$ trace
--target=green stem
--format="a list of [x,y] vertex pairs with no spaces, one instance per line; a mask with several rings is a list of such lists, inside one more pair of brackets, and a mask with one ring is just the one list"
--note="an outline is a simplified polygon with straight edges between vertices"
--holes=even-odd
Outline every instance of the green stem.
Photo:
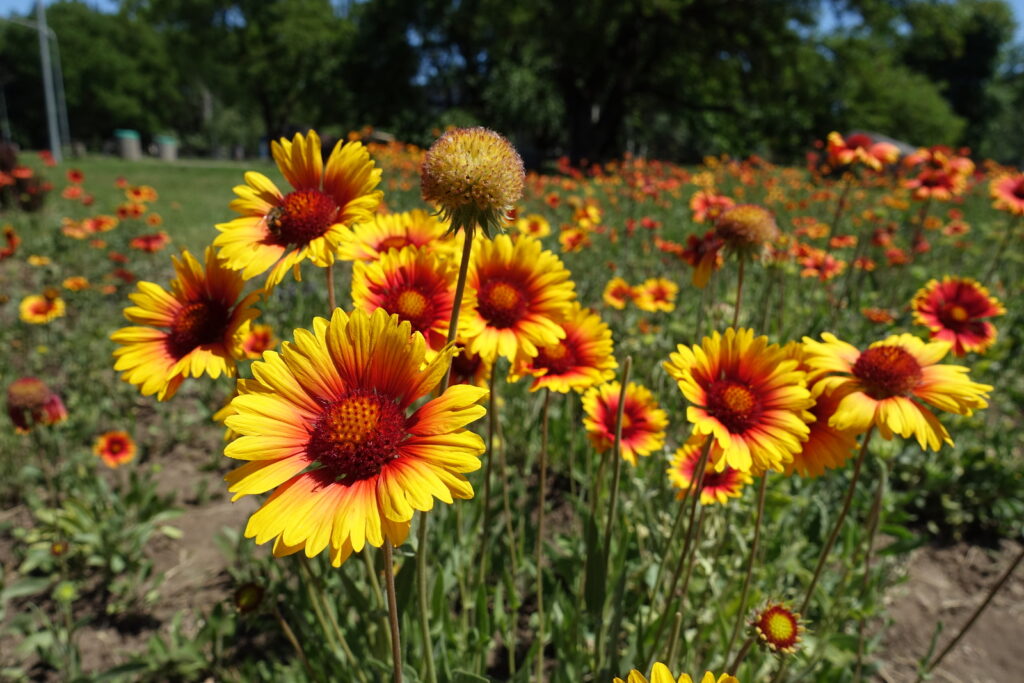
[[[393,683],[402,683],[402,670],[400,636],[393,563],[393,552],[390,542],[386,540],[383,545],[384,553],[384,561],[385,581],[387,593],[389,622],[391,637],[391,645],[393,664]],[[425,644],[429,649],[430,644],[428,640]]]
[[543,682],[545,634],[545,621],[543,595],[543,575],[542,566],[545,528],[545,513],[548,439],[548,419],[551,391],[545,387],[541,426],[541,447],[539,457],[539,479],[537,536],[535,550],[536,580],[537,622],[537,632],[536,639],[538,643],[537,659],[535,665],[535,677],[538,682]]
[[725,661],[728,662],[731,653],[745,619],[745,615],[750,586],[758,548],[763,518],[768,472],[766,471],[762,476],[758,492],[757,511],[754,532],[745,575],[741,592],[741,596],[737,614],[732,633],[726,650]]
[[312,668],[304,651],[293,630],[283,616],[276,604],[273,607],[273,611],[286,638],[291,644],[310,679],[314,681],[321,681],[320,677],[317,676]]
[[736,657],[726,671],[726,673],[729,673],[734,676],[742,662],[750,650],[755,641],[755,636],[749,636],[744,642]]
[[849,511],[856,487],[867,452],[867,448],[874,429],[873,424],[864,435],[862,439],[862,444],[854,466],[852,477],[843,500],[843,504],[826,544],[823,548],[818,561],[812,578],[798,612],[806,616],[809,605],[825,564],[841,530],[844,521]]
[[483,524],[480,548],[479,584],[483,584],[486,579],[489,559],[487,544],[485,539],[489,539],[492,519],[491,504],[492,473],[494,461],[494,439],[496,428],[497,415],[496,408],[496,369],[498,361],[496,358],[491,367],[489,378],[487,452],[487,462],[485,468],[483,502]]

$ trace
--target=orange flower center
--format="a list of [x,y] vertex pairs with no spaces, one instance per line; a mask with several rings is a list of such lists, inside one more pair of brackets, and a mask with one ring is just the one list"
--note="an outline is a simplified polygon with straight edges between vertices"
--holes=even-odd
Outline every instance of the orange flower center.
[[799,630],[797,615],[781,605],[772,605],[761,613],[755,625],[759,633],[769,647],[775,650],[789,650],[798,642]]
[[111,455],[118,455],[123,452],[125,446],[122,440],[118,439],[111,439],[107,441],[106,451]]
[[270,210],[266,219],[266,224],[273,243],[284,246],[291,245],[303,246],[326,233],[334,222],[339,210],[337,205],[332,198],[318,190],[309,189],[292,192],[285,196],[279,205]]
[[546,369],[546,375],[564,375],[579,365],[577,355],[574,349],[562,342],[557,342],[556,345],[538,348],[538,356],[532,360],[533,367]]
[[759,401],[751,389],[745,384],[728,380],[718,380],[712,384],[708,392],[707,411],[733,433],[742,433],[752,426],[760,411]]
[[957,304],[948,304],[943,307],[941,318],[947,323],[961,323],[966,321],[969,319],[969,315],[967,311],[964,307]]
[[377,247],[378,252],[385,253],[391,249],[399,249],[412,244],[408,237],[401,235],[390,236],[379,243]]
[[490,326],[497,328],[509,328],[516,324],[522,317],[526,310],[526,298],[520,290],[506,282],[498,280],[486,283],[482,286],[478,303],[478,310]]
[[201,346],[218,342],[223,339],[229,320],[229,308],[221,302],[204,300],[190,303],[180,309],[172,322],[167,338],[167,348],[175,359],[179,359]]
[[865,385],[867,394],[874,399],[879,400],[907,394],[919,384],[922,376],[920,363],[912,355],[900,346],[878,346],[861,353],[851,372]]
[[397,404],[368,390],[356,389],[339,400],[327,405],[315,425],[307,446],[309,456],[319,462],[336,481],[358,481],[378,474],[383,466],[397,457],[397,446],[405,436],[405,417]]
[[425,296],[419,292],[414,290],[405,290],[399,296],[397,300],[397,307],[400,316],[413,319],[421,317],[428,306],[428,302]]

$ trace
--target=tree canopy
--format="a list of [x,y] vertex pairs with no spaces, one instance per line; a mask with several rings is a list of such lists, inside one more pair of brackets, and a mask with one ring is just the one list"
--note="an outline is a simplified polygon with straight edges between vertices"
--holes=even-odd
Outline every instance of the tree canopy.
[[[549,0],[343,0],[122,0],[116,13],[103,13],[81,2],[66,0],[48,6],[48,22],[59,37],[72,136],[96,146],[117,128],[136,128],[146,136],[172,132],[194,153],[241,145],[253,151],[258,140],[312,125],[335,136],[368,125],[423,144],[445,125],[483,124],[510,134],[532,162],[566,153],[577,162],[610,158],[628,151],[684,160],[710,153],[758,153],[783,160],[798,157],[812,140],[831,130],[867,129],[919,144],[964,144],[1011,162],[1024,155],[1024,136],[1014,124],[1024,95],[1021,50],[1013,45],[1014,17],[1004,0],[593,0],[584,4]],[[41,147],[46,141],[36,36],[24,27],[0,22],[0,78],[17,141]]]

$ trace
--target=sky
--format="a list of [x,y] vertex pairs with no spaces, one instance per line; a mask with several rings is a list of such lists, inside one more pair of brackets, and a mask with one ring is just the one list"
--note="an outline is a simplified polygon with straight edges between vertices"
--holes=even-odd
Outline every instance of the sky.
[[[8,16],[13,12],[23,15],[35,6],[37,0],[0,0],[0,17]],[[1012,8],[1017,19],[1017,25],[1016,38],[1017,42],[1024,42],[1024,0],[1006,0]],[[117,0],[87,0],[87,4],[106,10],[114,10],[118,4]],[[49,5],[54,0],[44,0]]]

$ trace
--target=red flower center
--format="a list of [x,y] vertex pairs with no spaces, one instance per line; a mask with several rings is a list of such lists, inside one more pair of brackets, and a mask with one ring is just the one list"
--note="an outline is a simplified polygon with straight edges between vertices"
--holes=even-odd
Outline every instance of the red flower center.
[[483,362],[480,356],[474,354],[470,354],[464,347],[460,347],[460,353],[453,358],[451,367],[452,383],[471,383],[475,381],[475,376]]
[[340,399],[326,405],[321,416],[316,422],[307,446],[308,455],[320,463],[335,481],[358,481],[378,474],[383,466],[397,457],[397,446],[406,436],[405,417],[398,405],[370,390],[355,389]]
[[1010,191],[1015,198],[1019,200],[1024,201],[1024,177],[1014,183]]
[[167,337],[167,348],[175,359],[179,359],[200,346],[222,341],[229,321],[229,307],[221,302],[204,300],[191,303],[182,307],[176,315]]
[[947,303],[940,309],[939,316],[943,323],[948,327],[956,327],[960,323],[968,321],[970,316],[968,312],[962,305],[953,303]]
[[788,650],[794,647],[798,641],[799,633],[799,623],[796,615],[781,605],[771,605],[758,616],[755,626],[765,643],[773,650]]
[[532,360],[533,367],[547,369],[546,375],[564,375],[579,365],[576,352],[573,347],[562,342],[558,342],[552,346],[538,348],[538,356]]
[[267,215],[266,224],[273,243],[284,246],[291,245],[304,245],[325,234],[333,223],[338,213],[338,206],[332,198],[318,190],[309,189],[292,192],[285,196],[280,204],[272,209]]
[[113,455],[118,455],[122,453],[124,449],[124,443],[119,439],[110,439],[107,444],[107,449],[108,454]]
[[707,393],[707,411],[727,428],[732,433],[743,433],[753,425],[760,412],[760,404],[754,392],[745,384],[729,380],[720,380],[713,382]]
[[433,307],[429,298],[416,289],[410,288],[392,293],[383,307],[389,312],[398,314],[401,319],[409,321],[414,330],[425,334],[429,329],[433,320]]
[[874,399],[879,400],[907,394],[919,384],[922,377],[921,366],[911,354],[899,346],[877,346],[861,353],[852,370],[853,375],[862,381],[866,388],[866,393]]
[[403,235],[396,236],[390,236],[379,243],[377,247],[377,251],[382,254],[385,253],[391,249],[401,249],[412,244],[408,237]]
[[478,301],[478,311],[491,327],[500,328],[509,328],[516,324],[523,316],[526,311],[527,305],[526,298],[518,288],[504,281],[494,280],[483,284]]

